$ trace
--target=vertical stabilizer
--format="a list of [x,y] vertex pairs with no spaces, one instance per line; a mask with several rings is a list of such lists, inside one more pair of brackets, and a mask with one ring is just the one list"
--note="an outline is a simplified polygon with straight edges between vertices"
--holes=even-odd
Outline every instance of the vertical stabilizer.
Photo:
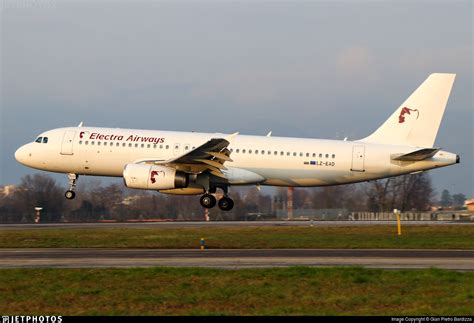
[[369,136],[360,141],[385,144],[406,145],[421,147],[433,147],[436,137],[453,84],[456,74],[434,73],[429,76],[410,96],[376,131]]

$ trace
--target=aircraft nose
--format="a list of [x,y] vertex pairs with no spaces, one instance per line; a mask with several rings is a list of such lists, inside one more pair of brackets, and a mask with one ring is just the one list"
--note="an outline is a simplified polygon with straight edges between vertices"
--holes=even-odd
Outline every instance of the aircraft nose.
[[15,158],[18,162],[23,163],[24,163],[26,158],[27,154],[25,146],[21,146],[23,147],[18,148],[15,153]]

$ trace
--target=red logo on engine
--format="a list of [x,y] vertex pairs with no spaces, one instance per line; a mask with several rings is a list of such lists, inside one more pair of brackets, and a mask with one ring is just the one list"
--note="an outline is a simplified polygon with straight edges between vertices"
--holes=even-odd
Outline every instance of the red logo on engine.
[[154,177],[160,174],[161,173],[163,173],[164,176],[164,171],[151,171],[150,175],[150,179],[152,184],[156,183],[156,179]]
[[419,115],[419,110],[417,109],[412,109],[405,107],[403,107],[400,113],[399,118],[399,123],[404,123],[405,121],[405,114],[411,115],[411,112],[416,112],[417,114],[416,119],[418,119]]

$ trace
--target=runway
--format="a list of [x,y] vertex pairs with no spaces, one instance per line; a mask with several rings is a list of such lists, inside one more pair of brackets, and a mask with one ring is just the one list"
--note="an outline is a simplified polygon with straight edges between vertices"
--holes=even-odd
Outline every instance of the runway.
[[[389,225],[396,225],[396,221],[304,221],[212,221],[208,222],[202,221],[172,221],[164,222],[125,222],[103,223],[66,223],[12,224],[0,224],[0,230],[5,230],[12,229],[16,230],[31,229],[56,228],[66,229],[71,228],[77,229],[98,228],[188,228],[211,227],[307,227],[312,225],[316,227],[347,226]],[[455,226],[474,225],[473,221],[468,222],[456,221],[402,221],[402,225],[446,225]]]
[[360,266],[372,268],[400,269],[433,268],[467,271],[474,270],[474,250],[416,250],[394,249],[218,249],[208,250],[186,249],[116,249],[94,248],[39,248],[37,249],[0,249],[0,268],[37,268],[41,267],[60,268],[143,267],[161,266],[182,267],[202,267],[231,269],[271,267],[306,266]]

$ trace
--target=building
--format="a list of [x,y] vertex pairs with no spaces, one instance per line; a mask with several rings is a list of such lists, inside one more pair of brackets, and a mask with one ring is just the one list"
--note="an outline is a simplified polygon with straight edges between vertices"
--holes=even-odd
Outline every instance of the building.
[[474,211],[474,199],[469,199],[471,200],[467,200],[466,199],[465,204],[464,204],[468,211]]
[[5,197],[11,195],[15,190],[16,186],[14,185],[7,185],[5,186],[0,186],[0,196],[4,196]]

